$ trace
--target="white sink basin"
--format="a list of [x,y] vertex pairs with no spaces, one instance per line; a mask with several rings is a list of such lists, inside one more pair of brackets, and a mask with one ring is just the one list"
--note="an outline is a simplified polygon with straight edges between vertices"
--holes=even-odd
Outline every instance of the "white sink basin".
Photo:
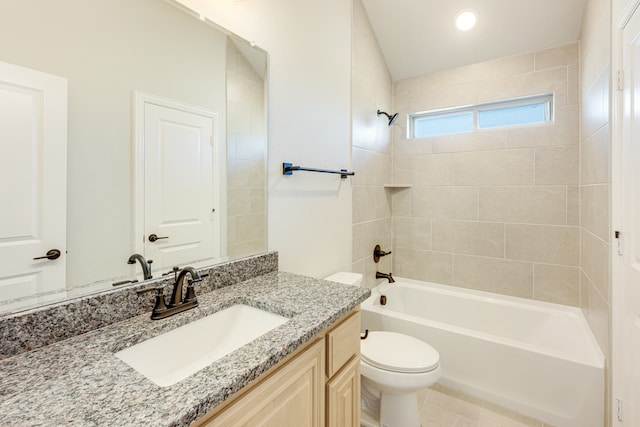
[[118,352],[116,356],[159,386],[170,386],[184,379],[217,360],[286,322],[288,318],[245,305],[235,305],[218,312]]

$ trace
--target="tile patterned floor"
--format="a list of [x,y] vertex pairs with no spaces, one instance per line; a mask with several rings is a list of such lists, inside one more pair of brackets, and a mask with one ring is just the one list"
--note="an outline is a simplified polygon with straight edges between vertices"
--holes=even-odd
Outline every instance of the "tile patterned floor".
[[437,384],[418,393],[421,423],[422,427],[553,427],[538,420],[532,419],[500,407],[478,398]]

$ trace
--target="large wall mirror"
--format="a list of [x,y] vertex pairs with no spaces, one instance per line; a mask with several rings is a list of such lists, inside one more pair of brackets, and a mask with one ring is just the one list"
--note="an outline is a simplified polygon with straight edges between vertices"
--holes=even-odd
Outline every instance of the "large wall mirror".
[[152,261],[151,270],[154,279],[176,266],[204,266],[266,252],[267,53],[170,0],[20,0],[0,0],[2,37],[0,43],[0,154],[11,166],[5,168],[0,185],[0,314],[115,288],[113,283],[144,280],[140,263],[128,264],[130,256],[137,253]]

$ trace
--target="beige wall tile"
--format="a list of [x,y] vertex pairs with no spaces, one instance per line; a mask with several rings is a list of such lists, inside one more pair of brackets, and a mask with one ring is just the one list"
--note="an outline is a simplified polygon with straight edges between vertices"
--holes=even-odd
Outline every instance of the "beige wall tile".
[[539,70],[579,64],[579,44],[576,42],[561,46],[535,52],[535,69]]
[[415,185],[453,185],[455,170],[454,159],[452,154],[426,154],[428,155],[406,156],[394,156],[393,178],[395,183],[405,183]]
[[432,220],[432,246],[434,251],[446,252],[496,257],[504,257],[504,224],[473,222]]
[[406,139],[406,127],[398,127],[392,126],[396,129],[393,131],[404,136],[394,137],[393,148],[393,152],[394,156],[430,154],[433,152],[433,138],[424,138]]
[[553,93],[555,105],[560,106],[567,105],[567,72],[566,68],[555,68],[530,73],[514,75],[489,81],[479,82],[475,84],[476,90],[477,102],[487,102],[545,93]]
[[580,226],[580,201],[579,186],[567,186],[567,225]]
[[392,212],[392,216],[397,217],[407,217],[411,216],[411,206],[412,188],[390,188],[386,190],[391,196]]
[[[580,83],[581,115],[580,188],[581,244],[580,305],[591,328],[607,360],[605,368],[605,418],[610,420],[611,382],[609,359],[611,355],[609,329],[610,309],[608,305],[609,279],[609,244],[599,238],[596,234],[604,237],[608,242],[608,219],[609,202],[603,191],[610,179],[610,150],[611,138],[609,134],[610,101],[611,31],[611,0],[591,0],[586,2],[580,41]],[[593,184],[606,184],[601,187]]]
[[373,250],[377,243],[384,247],[391,247],[391,218],[368,222],[353,224],[352,229],[353,236],[352,251],[352,262],[356,262],[363,259],[372,258]]
[[579,268],[575,267],[568,267],[555,265],[541,264],[534,264],[534,273],[533,298],[537,300],[573,306],[579,306],[580,302]]
[[611,356],[609,330],[609,318],[610,306],[597,289],[589,280],[587,276],[582,273],[580,282],[581,290],[581,308],[590,327],[603,353],[608,360]]
[[415,93],[421,93],[435,87],[450,86],[509,76],[516,74],[528,73],[534,71],[534,54],[528,53],[526,54],[504,57],[471,65],[401,80],[394,82],[394,95],[400,97]]
[[265,237],[259,239],[241,242],[228,243],[229,249],[229,256],[235,258],[252,255],[257,253],[264,252],[267,247],[267,242]]
[[557,146],[577,145],[579,142],[579,122],[580,118],[578,105],[568,105],[555,108],[555,113],[554,122],[529,126],[519,126],[507,129],[507,148],[513,148]]
[[454,285],[462,287],[520,297],[533,298],[533,264],[528,262],[460,255],[454,255]]
[[432,152],[437,153],[476,151],[497,150],[506,148],[507,131],[503,129],[498,130],[489,130],[478,133],[469,133],[449,135],[438,136],[430,138],[432,141]]
[[609,123],[609,69],[608,67],[602,71],[594,84],[585,92],[583,92],[582,101],[582,110],[581,133],[583,141],[588,138],[604,126]]
[[403,277],[430,282],[445,284],[451,284],[453,277],[453,260],[451,254],[401,248],[394,249],[393,266],[393,272],[395,276]]
[[[393,271],[392,267],[393,263],[393,254],[387,256],[380,259],[378,263],[373,262],[373,256],[367,261],[366,265],[367,267],[365,277],[365,283],[371,283],[375,286],[387,281],[385,279],[376,279],[376,272],[379,271],[385,273],[392,273],[397,276],[397,274]],[[383,250],[388,250],[389,248],[383,246]]]
[[267,222],[265,214],[255,214],[253,215],[239,215],[235,217],[235,228],[236,226],[235,234],[237,242],[257,240],[264,239],[266,235],[266,228]]
[[578,243],[579,239],[579,228],[566,226],[526,225],[506,224],[506,258],[510,259],[523,260],[545,263],[573,266],[577,266],[579,261]]
[[266,187],[265,178],[264,163],[261,161],[256,161],[236,159],[227,159],[227,183],[228,187]]
[[584,185],[580,187],[581,219],[581,226],[606,242],[610,241],[609,220],[609,184],[601,184],[597,185]]
[[404,248],[426,250],[431,250],[431,220],[416,218],[393,218],[392,222],[393,226],[393,248]]
[[474,187],[414,187],[411,192],[411,217],[457,220],[478,220],[478,188]]
[[[392,213],[395,219],[411,215],[412,219],[432,219],[432,251],[394,248],[394,266],[413,274],[417,278],[443,276],[446,284],[447,274],[421,271],[425,266],[411,266],[405,256],[418,260],[418,254],[436,254],[474,259],[479,257],[503,258],[510,253],[506,245],[505,229],[511,229],[510,250],[513,260],[500,260],[510,266],[529,266],[531,280],[526,292],[522,286],[510,289],[505,278],[505,292],[498,283],[485,285],[492,291],[533,296],[533,262],[577,266],[579,261],[579,160],[580,126],[578,42],[538,52],[510,57],[394,82],[393,87],[393,108],[405,118],[408,113],[544,93],[554,93],[554,123],[543,125],[517,127],[466,134],[407,140],[405,122],[393,128],[393,182],[412,184],[412,189],[392,192]],[[415,221],[394,222],[395,246],[402,245],[406,239],[412,247],[421,245],[405,235],[415,229]],[[539,290],[545,297],[571,300],[569,296],[546,289],[542,283]],[[546,283],[554,277],[560,284],[560,273],[556,272]]]
[[422,93],[413,93],[409,104],[413,112],[427,111],[436,109],[456,107],[464,105],[475,104],[483,101],[479,98],[480,92],[473,90],[478,86],[477,82],[457,85],[432,88]]
[[567,102],[569,105],[580,104],[580,72],[579,65],[572,65],[567,67],[568,75],[568,85]]
[[353,185],[381,185],[392,182],[391,168],[392,164],[390,156],[367,150],[356,147],[352,147],[352,163],[355,174],[352,180]]
[[485,221],[517,223],[566,225],[567,214],[566,187],[481,187],[480,192],[479,206],[480,212],[480,220]]
[[610,181],[610,149],[611,141],[609,133],[609,125],[603,127],[597,132],[581,144],[581,178],[580,182],[582,185],[606,183]]
[[352,105],[352,133],[353,137],[352,142],[353,146],[387,155],[391,155],[391,140],[390,131],[387,123],[375,114],[376,109],[372,109],[371,105],[367,105],[363,107],[359,107],[356,105]]
[[504,150],[481,152],[459,153],[454,154],[455,158],[455,185],[479,185],[490,186],[513,185],[532,185],[534,181],[534,149],[514,149],[512,150]]
[[353,223],[369,221],[391,217],[390,195],[388,195],[384,188],[379,186],[362,186],[354,185],[352,188],[352,213]]
[[579,150],[578,146],[571,146],[567,147],[537,148],[535,156],[535,179],[536,185],[563,184],[578,184],[579,178]]
[[581,266],[584,273],[602,296],[608,302],[609,295],[609,245],[588,231],[582,228],[581,237]]
[[378,285],[382,281],[375,278],[376,271],[387,272],[391,272],[392,259],[392,255],[382,258],[379,263],[375,263],[372,256],[367,258],[363,258],[357,262],[352,264],[352,272],[363,274],[363,282],[362,286],[368,288],[372,288]]
[[[581,79],[583,88],[587,88],[593,85],[602,71],[610,64],[610,52],[611,41],[610,30],[611,26],[610,13],[610,1],[604,0],[588,1],[587,14],[591,16],[586,19],[581,37]],[[597,13],[591,13],[591,11],[598,9]],[[583,95],[587,91],[582,88]],[[587,19],[590,23],[586,24]]]
[[227,194],[227,205],[228,215],[241,215],[262,213],[266,212],[266,188],[247,188],[233,187],[228,189]]

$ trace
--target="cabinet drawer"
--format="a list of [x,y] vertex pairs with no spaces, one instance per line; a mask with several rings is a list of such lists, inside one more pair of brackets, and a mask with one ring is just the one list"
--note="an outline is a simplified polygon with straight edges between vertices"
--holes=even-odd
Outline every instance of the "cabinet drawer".
[[359,355],[360,347],[360,341],[359,337],[360,331],[360,312],[358,311],[349,317],[339,325],[327,333],[327,375],[330,379],[346,363],[355,355]]

